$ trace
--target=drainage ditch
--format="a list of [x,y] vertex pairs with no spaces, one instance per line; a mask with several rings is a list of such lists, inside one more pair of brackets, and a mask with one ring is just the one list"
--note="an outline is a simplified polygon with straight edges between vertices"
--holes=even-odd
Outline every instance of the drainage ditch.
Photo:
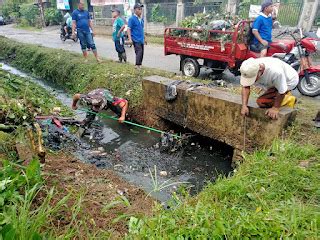
[[[183,148],[172,151],[162,151],[159,146],[160,138],[160,134],[149,132],[143,129],[124,124],[120,124],[112,119],[96,119],[94,126],[91,130],[89,135],[79,140],[65,143],[58,138],[51,138],[50,143],[53,148],[63,148],[70,151],[78,158],[87,163],[93,164],[100,168],[112,169],[119,175],[131,183],[144,189],[147,193],[151,193],[152,196],[162,202],[166,202],[171,198],[172,192],[176,191],[182,183],[186,188],[190,189],[190,194],[196,194],[209,182],[215,181],[217,177],[221,175],[226,176],[232,172],[231,166],[233,149],[229,146],[205,137],[197,135],[192,135],[188,142]],[[65,105],[71,106],[72,98],[57,86],[51,84],[43,80],[30,77],[29,75],[3,63],[1,67],[5,70],[30,80],[40,85],[52,94]],[[77,110],[75,113],[77,118],[82,119],[85,117],[83,112]],[[176,131],[188,132],[178,126],[174,126]]]

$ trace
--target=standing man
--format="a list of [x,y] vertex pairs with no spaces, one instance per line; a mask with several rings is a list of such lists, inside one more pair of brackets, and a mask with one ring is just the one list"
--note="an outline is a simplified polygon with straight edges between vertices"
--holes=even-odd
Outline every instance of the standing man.
[[298,73],[291,66],[277,58],[266,57],[264,58],[259,58],[255,59],[251,58],[243,62],[240,68],[241,75],[240,82],[242,86],[242,106],[241,113],[244,117],[249,115],[248,101],[250,93],[250,87],[256,83],[264,85],[268,90],[257,99],[257,104],[262,108],[268,108],[266,115],[273,119],[278,119],[279,107],[284,106],[294,107],[296,100],[296,98],[289,92],[297,86],[299,79]]
[[124,44],[124,40],[123,31],[125,27],[124,21],[123,20],[120,16],[120,10],[115,8],[115,9],[112,10],[112,16],[114,20],[113,25],[113,30],[112,37],[115,44],[115,48],[118,54],[119,62],[121,63],[123,59],[125,63],[126,62],[127,62],[126,52],[125,51]]
[[[75,35],[75,31],[77,28],[77,33],[79,40],[80,38],[80,43],[83,54],[86,62],[87,60],[87,55],[88,57],[87,48],[91,49],[98,63],[102,61],[98,58],[97,50],[95,44],[93,40],[93,36],[95,35],[93,25],[88,11],[84,10],[84,4],[81,0],[78,4],[78,9],[73,11],[72,16],[72,32],[73,38]],[[92,34],[91,35],[90,29],[92,30]]]
[[144,52],[144,46],[145,42],[147,44],[145,40],[144,29],[144,21],[142,17],[142,11],[143,5],[137,2],[134,6],[134,15],[129,19],[128,24],[128,35],[129,43],[133,43],[135,51],[136,57],[136,66],[137,68],[141,68]]
[[253,41],[250,47],[251,50],[255,52],[260,52],[260,57],[264,57],[267,56],[267,52],[269,45],[272,41],[272,31],[273,21],[272,17],[273,9],[273,4],[272,0],[265,0],[261,6],[261,10],[260,14],[255,20],[253,24],[252,32],[254,36]]

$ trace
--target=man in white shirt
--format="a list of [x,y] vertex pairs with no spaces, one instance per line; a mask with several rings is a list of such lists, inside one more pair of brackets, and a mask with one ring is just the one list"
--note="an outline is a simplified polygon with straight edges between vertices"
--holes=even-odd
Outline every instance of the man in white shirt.
[[243,62],[240,69],[241,75],[240,83],[242,86],[242,105],[241,114],[245,116],[249,114],[248,101],[250,93],[250,86],[256,83],[266,86],[268,90],[257,99],[257,104],[262,108],[270,108],[265,112],[271,119],[278,119],[279,108],[282,106],[288,106],[293,107],[296,101],[295,97],[291,95],[290,91],[294,89],[297,86],[299,79],[298,73],[289,65],[277,58],[265,57],[256,59],[251,58]]

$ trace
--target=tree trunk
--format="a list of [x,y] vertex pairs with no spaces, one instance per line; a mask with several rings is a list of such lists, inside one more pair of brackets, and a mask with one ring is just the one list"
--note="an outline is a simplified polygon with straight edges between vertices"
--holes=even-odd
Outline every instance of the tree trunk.
[[44,27],[46,26],[45,23],[44,11],[43,4],[42,0],[38,0],[38,3],[40,11],[40,16],[41,26]]

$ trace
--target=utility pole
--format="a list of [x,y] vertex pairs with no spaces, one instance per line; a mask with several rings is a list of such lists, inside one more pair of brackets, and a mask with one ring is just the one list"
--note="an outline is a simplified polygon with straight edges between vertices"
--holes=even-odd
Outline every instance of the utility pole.
[[40,12],[40,16],[41,26],[44,27],[45,27],[45,22],[44,11],[43,4],[42,0],[38,0],[38,4]]

